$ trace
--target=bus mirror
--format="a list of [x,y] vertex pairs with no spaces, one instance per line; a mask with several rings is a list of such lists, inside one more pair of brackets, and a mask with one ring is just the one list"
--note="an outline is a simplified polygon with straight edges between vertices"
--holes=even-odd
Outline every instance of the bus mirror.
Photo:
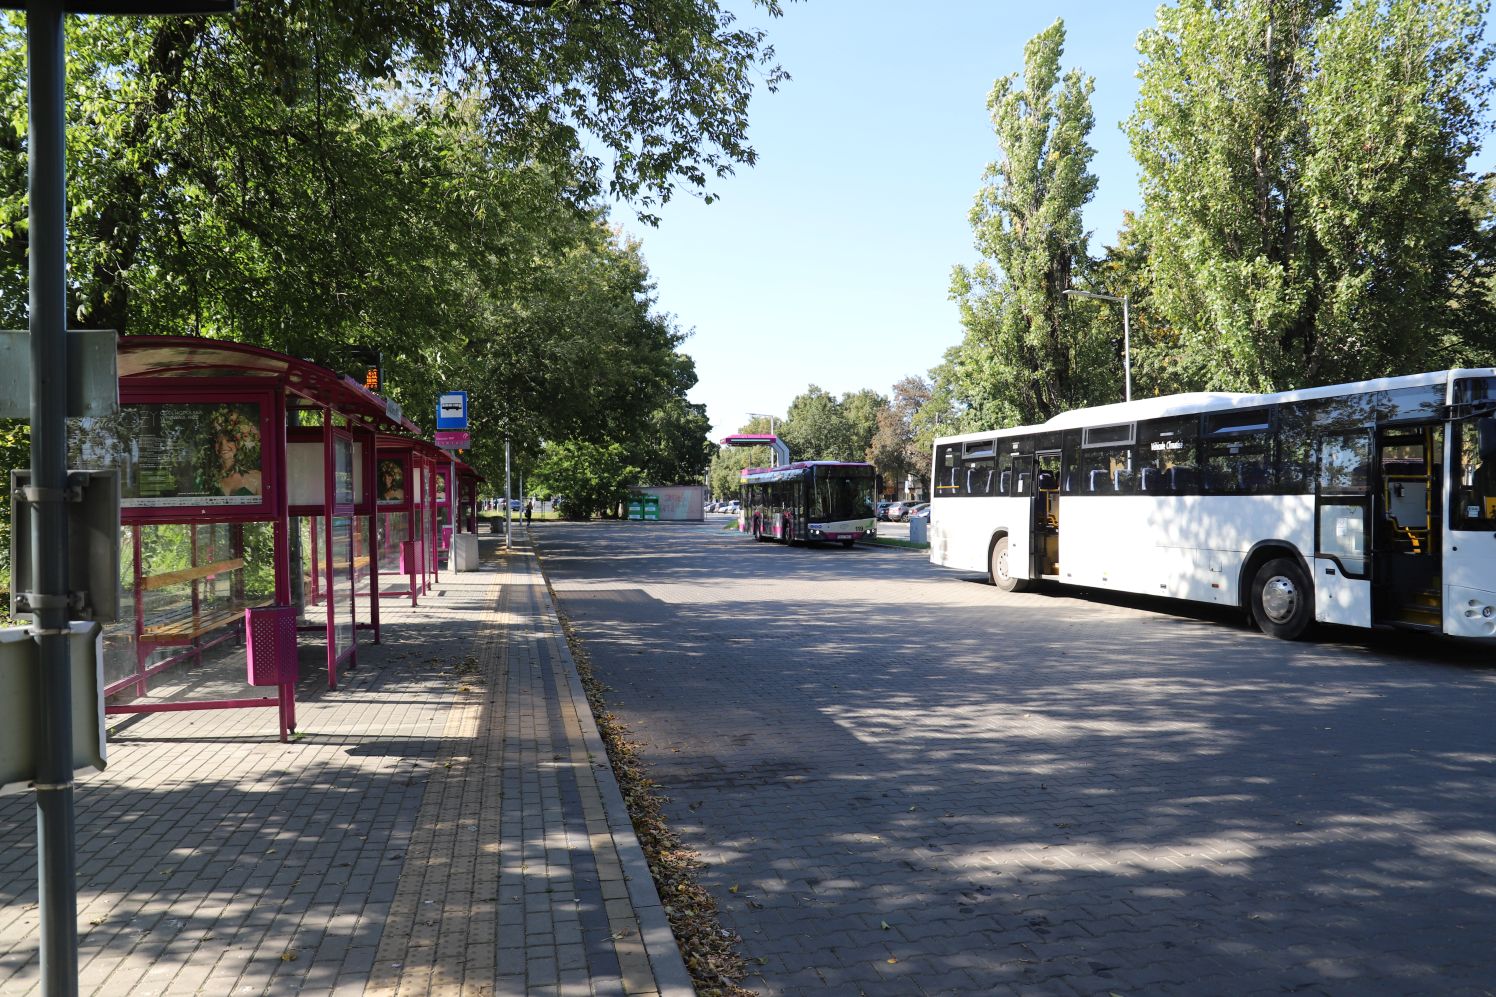
[[1477,450],[1483,462],[1496,462],[1496,416],[1488,416],[1477,420]]

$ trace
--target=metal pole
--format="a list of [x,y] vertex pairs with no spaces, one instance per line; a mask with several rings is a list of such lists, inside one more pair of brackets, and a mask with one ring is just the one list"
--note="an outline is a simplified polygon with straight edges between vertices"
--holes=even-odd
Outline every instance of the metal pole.
[[1129,304],[1128,295],[1124,294],[1121,299],[1122,303],[1124,323],[1124,357],[1125,379],[1125,401],[1131,402],[1130,345]]
[[31,349],[31,481],[36,501],[31,519],[33,638],[38,644],[39,683],[36,798],[42,982],[47,997],[70,997],[77,994],[77,958],[70,660],[68,637],[67,512],[62,500],[67,478],[67,372],[65,257],[64,13],[58,0],[29,0],[27,7],[29,112],[29,326]]
[[506,550],[512,546],[511,538],[512,532],[511,489],[510,442],[506,431],[505,446],[505,482],[504,497],[505,535]]

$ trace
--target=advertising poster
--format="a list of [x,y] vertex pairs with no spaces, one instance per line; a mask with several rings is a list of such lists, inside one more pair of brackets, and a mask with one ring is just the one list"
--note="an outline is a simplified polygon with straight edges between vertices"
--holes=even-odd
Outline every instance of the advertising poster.
[[406,501],[406,468],[403,460],[391,457],[381,457],[378,462],[377,502],[381,505],[404,505]]
[[119,468],[123,508],[157,508],[183,506],[259,506],[264,500],[260,404],[256,402],[187,402],[158,404],[126,403],[115,416],[76,420],[70,432],[70,466]]

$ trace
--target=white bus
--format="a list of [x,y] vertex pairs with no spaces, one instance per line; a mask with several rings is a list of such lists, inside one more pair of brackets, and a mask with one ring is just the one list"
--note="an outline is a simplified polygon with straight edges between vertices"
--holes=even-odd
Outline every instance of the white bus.
[[1192,393],[1070,411],[1039,425],[941,438],[935,441],[930,537],[933,564],[986,573],[999,589],[1020,590],[1039,580],[1242,607],[1266,634],[1297,640],[1316,621],[1364,627],[1391,626],[1477,638],[1496,638],[1496,368],[1437,372],[1273,394]]

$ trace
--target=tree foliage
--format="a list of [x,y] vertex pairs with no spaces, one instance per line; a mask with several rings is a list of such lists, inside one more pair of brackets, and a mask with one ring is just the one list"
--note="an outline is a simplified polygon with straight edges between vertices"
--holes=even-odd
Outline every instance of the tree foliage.
[[630,495],[630,486],[638,480],[640,469],[628,463],[625,449],[618,443],[602,444],[581,441],[546,444],[532,473],[535,490],[557,496],[560,510],[568,518],[587,519],[593,516],[613,516]]
[[[391,394],[419,424],[428,422],[438,390],[461,385],[473,393],[476,450],[467,456],[495,479],[507,435],[522,469],[547,439],[624,440],[651,477],[692,476],[705,466],[705,448],[688,439],[704,422],[684,399],[696,376],[679,331],[654,311],[653,289],[638,249],[610,232],[597,202],[604,190],[647,211],[685,189],[710,197],[712,183],[755,158],[746,138],[746,108],[756,84],[773,89],[783,77],[761,31],[740,28],[715,0],[662,0],[647,6],[502,0],[477,5],[269,0],[214,18],[69,18],[70,305],[74,324],[137,333],[192,334],[245,341],[341,366],[348,344],[381,350]],[[24,323],[26,234],[24,46],[20,15],[0,15],[0,325]],[[755,0],[755,6],[777,17],[778,0]]]
[[1159,10],[1159,23],[1140,37],[1140,98],[1127,128],[1140,169],[1144,209],[1137,234],[1145,247],[1150,305],[1167,328],[1163,342],[1142,336],[1145,365],[1172,351],[1179,367],[1160,383],[1227,389],[1268,390],[1450,366],[1491,352],[1489,192],[1467,174],[1467,162],[1485,133],[1492,49],[1481,38],[1485,4],[1458,0],[1186,0]]
[[790,402],[780,435],[789,446],[793,460],[864,461],[877,428],[877,414],[889,404],[885,397],[870,389],[845,393],[839,398],[813,384]]
[[1092,80],[1076,70],[1061,73],[1065,26],[1059,21],[1027,42],[1023,72],[998,79],[987,101],[1002,157],[987,167],[970,219],[982,262],[954,270],[950,292],[959,304],[965,339],[951,358],[951,372],[957,391],[985,425],[1040,421],[1060,411],[1096,400],[1107,384],[1096,376],[1104,367],[1104,343],[1095,336],[1089,316],[1069,310],[1061,292],[1086,270],[1087,256],[1081,209],[1093,196],[1097,179],[1089,172]]
[[933,436],[926,439],[921,414],[934,395],[934,385],[923,376],[908,376],[893,384],[892,403],[877,412],[877,429],[869,446],[867,459],[876,466],[885,483],[885,488],[902,489],[904,482],[912,476],[919,482],[921,491],[927,489],[931,467]]

